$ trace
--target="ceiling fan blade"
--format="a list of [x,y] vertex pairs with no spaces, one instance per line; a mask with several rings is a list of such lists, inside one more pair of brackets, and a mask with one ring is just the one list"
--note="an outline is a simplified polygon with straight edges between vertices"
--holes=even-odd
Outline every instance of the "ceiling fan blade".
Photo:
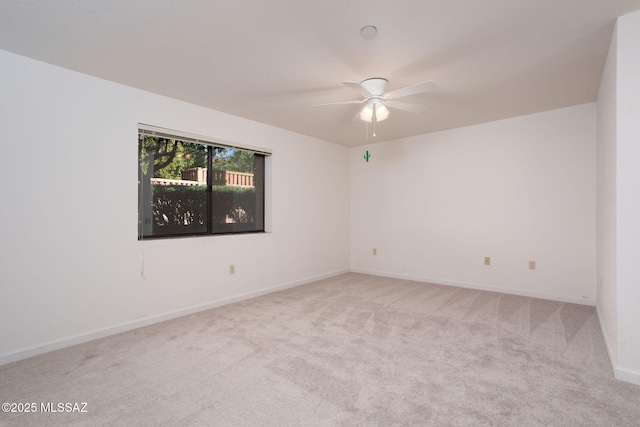
[[387,100],[383,103],[388,107],[406,111],[414,113],[420,113],[425,111],[426,107],[422,105],[393,100]]
[[385,95],[385,99],[394,99],[426,92],[432,90],[439,88],[433,81],[427,81],[425,82],[419,83],[403,88],[399,89],[389,92]]
[[363,100],[358,100],[354,101],[347,101],[335,102],[319,104],[311,105],[311,107],[319,107],[335,105],[352,104],[360,104],[365,101]]
[[365,97],[369,97],[373,95],[372,93],[371,93],[359,83],[353,82],[342,82],[344,85],[352,89],[361,95]]

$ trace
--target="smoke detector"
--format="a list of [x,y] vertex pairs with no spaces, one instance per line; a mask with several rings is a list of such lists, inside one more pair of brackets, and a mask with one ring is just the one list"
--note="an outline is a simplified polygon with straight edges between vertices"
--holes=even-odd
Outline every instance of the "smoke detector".
[[365,26],[360,30],[360,34],[365,38],[371,38],[375,36],[377,32],[377,30],[375,26]]

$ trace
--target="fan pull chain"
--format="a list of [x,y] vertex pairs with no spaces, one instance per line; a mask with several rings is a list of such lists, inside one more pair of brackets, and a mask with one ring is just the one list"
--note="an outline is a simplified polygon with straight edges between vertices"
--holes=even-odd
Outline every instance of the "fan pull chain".
[[377,123],[376,111],[374,107],[372,118],[373,128],[373,138],[377,137],[376,136],[376,121]]

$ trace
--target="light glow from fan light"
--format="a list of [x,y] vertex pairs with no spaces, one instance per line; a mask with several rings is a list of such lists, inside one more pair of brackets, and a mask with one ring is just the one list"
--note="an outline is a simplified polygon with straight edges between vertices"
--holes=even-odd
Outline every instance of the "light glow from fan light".
[[389,111],[384,104],[380,103],[377,103],[375,108],[376,112],[376,121],[382,121],[388,118],[389,116]]
[[373,118],[373,108],[372,104],[368,103],[368,104],[364,106],[360,113],[360,119],[366,122],[372,122]]
[[375,108],[373,103],[369,103],[363,107],[360,113],[360,119],[366,122],[372,123],[374,117],[374,108],[375,110],[375,121],[377,122],[385,120],[389,117],[389,110],[380,102],[375,102]]

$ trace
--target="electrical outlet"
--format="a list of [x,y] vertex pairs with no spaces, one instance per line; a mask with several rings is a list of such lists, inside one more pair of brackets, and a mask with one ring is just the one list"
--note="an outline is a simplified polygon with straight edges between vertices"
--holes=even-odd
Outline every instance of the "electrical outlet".
[[229,274],[231,274],[231,275],[235,274],[235,265],[233,264],[232,263],[229,267]]
[[531,270],[535,270],[536,268],[536,261],[530,260],[529,263],[529,269]]
[[491,258],[489,257],[484,257],[484,265],[489,266],[491,263]]
[[377,248],[373,248],[373,252],[372,250],[373,255],[377,255]]

